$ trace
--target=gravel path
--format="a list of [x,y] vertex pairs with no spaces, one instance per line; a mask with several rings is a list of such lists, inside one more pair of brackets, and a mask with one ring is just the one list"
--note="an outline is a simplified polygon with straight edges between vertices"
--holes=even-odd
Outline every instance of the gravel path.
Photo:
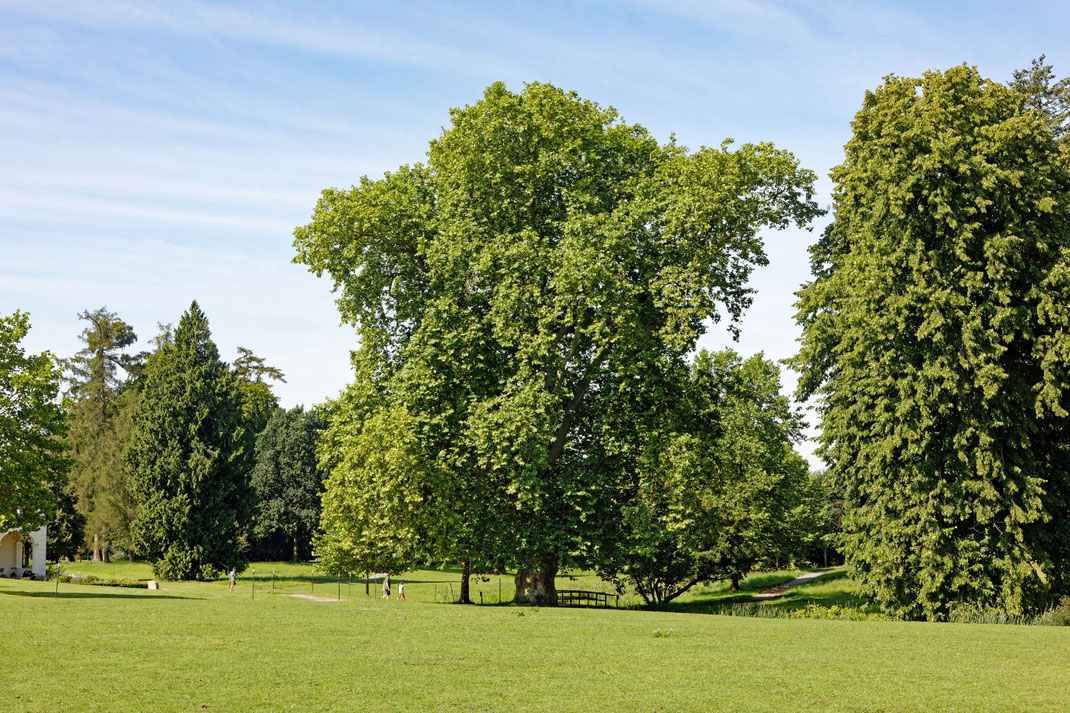
[[747,600],[749,602],[760,602],[769,600],[778,597],[788,590],[797,586],[810,582],[825,573],[821,571],[814,571],[805,573],[795,579],[765,590]]

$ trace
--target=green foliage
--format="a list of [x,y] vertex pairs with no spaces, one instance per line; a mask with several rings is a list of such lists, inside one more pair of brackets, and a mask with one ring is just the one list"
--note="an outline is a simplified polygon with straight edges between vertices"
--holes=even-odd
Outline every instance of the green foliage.
[[956,605],[1020,613],[1043,602],[1049,588],[1066,591],[1070,558],[1070,460],[1066,420],[1070,397],[1070,172],[1043,118],[1024,109],[1020,94],[980,77],[975,69],[963,66],[914,79],[892,77],[865,98],[842,164],[835,169],[835,222],[812,250],[814,279],[799,292],[799,320],[804,330],[801,350],[793,364],[802,371],[800,397],[820,396],[822,413],[821,450],[833,483],[844,490],[843,547],[863,589],[896,616],[942,618]]
[[317,465],[315,447],[318,434],[324,427],[322,416],[314,410],[307,413],[300,406],[288,411],[277,410],[258,437],[256,443],[256,461],[250,476],[256,500],[253,534],[259,541],[266,541],[276,535],[284,536],[282,554],[296,561],[301,554],[306,554],[320,518],[320,493],[323,487],[324,473]]
[[152,561],[157,576],[164,579],[209,579],[232,566],[244,567],[245,562],[240,535],[249,518],[251,492],[248,480],[250,454],[244,449],[245,439],[241,413],[242,401],[237,378],[221,360],[210,334],[206,317],[194,301],[174,332],[173,344],[165,344],[150,358],[139,391],[140,396],[133,418],[131,443],[125,454],[134,479],[140,509],[134,531],[138,551]]
[[27,355],[20,344],[30,329],[29,314],[17,311],[9,316],[0,315],[0,531],[15,529],[33,530],[48,522],[55,509],[53,490],[63,486],[69,465],[60,439],[66,431],[65,414],[55,400],[58,393],[59,370],[52,354]]
[[71,426],[66,440],[72,455],[71,481],[80,512],[85,516],[85,529],[94,558],[107,560],[112,541],[124,541],[130,549],[130,529],[136,513],[132,505],[132,482],[123,465],[123,453],[130,437],[130,415],[137,397],[131,387],[137,381],[130,375],[140,373],[146,354],[129,355],[124,351],[138,339],[132,327],[104,307],[78,315],[90,325],[79,335],[84,347],[66,362],[68,391],[65,402],[71,414]]
[[250,439],[248,446],[251,453],[255,445],[255,440],[278,408],[278,400],[265,379],[286,382],[281,369],[267,365],[264,358],[256,356],[250,349],[238,347],[239,355],[233,365],[234,372],[238,379],[242,395],[242,413],[246,431]]
[[600,570],[609,576],[628,576],[648,603],[672,600],[699,582],[728,577],[735,584],[758,564],[799,555],[816,526],[804,513],[811,485],[804,459],[792,450],[803,422],[780,391],[779,368],[759,355],[745,360],[729,349],[715,354],[699,352],[680,390],[680,395],[655,428],[638,463],[638,491],[623,511],[626,531],[622,556],[604,561]]
[[1015,71],[1009,86],[1024,97],[1026,107],[1037,112],[1057,139],[1065,146],[1070,147],[1070,76],[1057,80],[1052,65],[1044,64],[1045,54],[1033,60],[1029,69]]
[[[314,550],[329,573],[399,572],[412,568],[423,544],[422,529],[433,515],[426,506],[425,495],[434,488],[433,477],[417,454],[412,419],[401,409],[373,412],[359,422],[349,421],[348,402],[335,403],[328,413],[330,425],[322,436],[322,466],[329,474],[324,485],[320,530],[315,539]],[[352,386],[348,397],[354,397]]]
[[77,499],[71,491],[69,485],[56,483],[50,486],[55,506],[53,518],[47,523],[47,556],[57,563],[61,558],[74,559],[82,547],[86,517],[76,509]]
[[[295,231],[296,260],[333,280],[342,317],[360,333],[356,383],[334,409],[324,449],[330,469],[320,550],[382,539],[353,533],[392,512],[388,533],[414,528],[425,555],[468,560],[476,570],[494,563],[541,567],[551,588],[557,563],[595,561],[612,524],[622,487],[619,464],[635,449],[609,427],[629,419],[634,434],[653,401],[641,398],[621,416],[611,412],[654,371],[678,369],[707,324],[726,315],[734,324],[751,299],[745,283],[752,269],[767,262],[758,230],[806,223],[819,211],[810,199],[814,177],[789,154],[766,144],[688,150],[671,142],[661,146],[643,127],[622,122],[616,112],[546,84],[532,83],[516,94],[497,83],[487,89],[480,103],[453,111],[451,125],[430,145],[428,160],[344,190],[325,190],[311,222]],[[390,453],[399,460],[381,464],[393,475],[373,481],[353,453]],[[349,495],[333,491],[375,486]]]
[[1046,615],[1043,619],[1042,623],[1055,626],[1070,626],[1070,596],[1066,596],[1061,598],[1057,606],[1053,607]]

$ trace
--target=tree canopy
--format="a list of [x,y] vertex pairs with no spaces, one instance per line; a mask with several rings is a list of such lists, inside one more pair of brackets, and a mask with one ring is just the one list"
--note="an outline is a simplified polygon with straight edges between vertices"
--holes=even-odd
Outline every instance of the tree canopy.
[[811,252],[815,279],[801,289],[798,304],[804,339],[794,363],[802,372],[799,396],[819,395],[822,415],[820,454],[828,461],[831,480],[844,489],[844,552],[860,578],[862,591],[875,597],[887,610],[904,616],[945,617],[955,607],[997,608],[1014,613],[1043,603],[1049,590],[1067,591],[1070,452],[1067,448],[1067,415],[1070,402],[1070,173],[1047,118],[1026,109],[1019,93],[981,77],[975,68],[961,66],[915,78],[891,77],[864,98],[843,163],[833,170],[835,220]]
[[65,414],[55,400],[59,391],[59,370],[57,362],[50,353],[26,354],[21,344],[30,328],[29,315],[19,310],[10,315],[0,315],[0,531],[14,529],[32,530],[48,522],[55,508],[53,490],[63,486],[69,464],[61,438],[66,430]]
[[[356,325],[362,343],[354,359],[357,380],[332,411],[324,462],[329,468],[321,549],[359,541],[372,518],[394,513],[422,539],[456,559],[517,565],[520,600],[554,602],[552,575],[561,561],[594,557],[599,504],[611,502],[617,477],[596,463],[607,441],[594,445],[612,395],[683,359],[709,324],[727,316],[730,330],[751,301],[746,278],[766,261],[759,230],[806,224],[819,211],[811,199],[814,177],[788,153],[766,144],[688,150],[671,140],[662,145],[642,126],[622,122],[615,111],[549,85],[532,83],[516,94],[495,83],[477,104],[451,111],[451,125],[430,145],[426,163],[403,167],[345,190],[324,190],[311,222],[295,231],[296,260],[332,279],[343,319]],[[356,492],[362,467],[349,452],[400,459],[382,466],[399,477],[410,463],[400,491]],[[357,509],[334,508],[334,497]]]

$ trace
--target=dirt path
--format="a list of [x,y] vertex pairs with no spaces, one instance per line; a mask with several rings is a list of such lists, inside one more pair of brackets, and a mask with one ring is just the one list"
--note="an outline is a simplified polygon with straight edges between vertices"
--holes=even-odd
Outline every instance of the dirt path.
[[287,596],[305,599],[307,600],[321,602],[333,602],[340,601],[336,598],[318,597],[318,596],[302,594],[288,594]]
[[790,589],[812,581],[826,572],[822,571],[806,572],[798,577],[790,581],[765,590],[747,600],[749,602],[760,602],[769,600],[778,597]]

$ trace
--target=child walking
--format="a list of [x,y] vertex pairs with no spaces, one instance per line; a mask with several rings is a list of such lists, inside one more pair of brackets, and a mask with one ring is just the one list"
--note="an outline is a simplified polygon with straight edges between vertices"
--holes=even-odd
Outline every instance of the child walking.
[[404,581],[400,581],[398,588],[398,592],[397,599],[400,600],[405,600],[404,585]]

